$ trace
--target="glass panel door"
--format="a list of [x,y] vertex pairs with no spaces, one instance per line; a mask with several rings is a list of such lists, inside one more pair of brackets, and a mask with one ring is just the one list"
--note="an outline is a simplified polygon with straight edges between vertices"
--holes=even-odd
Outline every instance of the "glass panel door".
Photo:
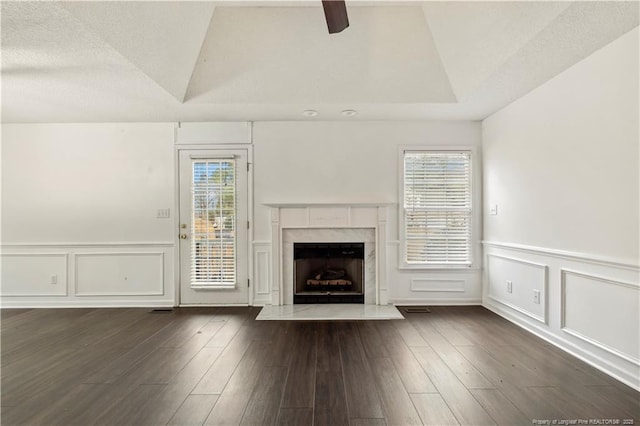
[[248,304],[248,290],[247,173],[247,152],[243,150],[181,150],[179,155],[180,179],[180,305],[211,304]]

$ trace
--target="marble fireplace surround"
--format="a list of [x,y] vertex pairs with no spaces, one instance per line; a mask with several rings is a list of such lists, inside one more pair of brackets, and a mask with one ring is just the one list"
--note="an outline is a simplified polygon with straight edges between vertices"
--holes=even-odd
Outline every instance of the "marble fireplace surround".
[[271,209],[272,247],[272,305],[293,305],[293,242],[365,242],[365,304],[384,305],[388,303],[386,280],[386,246],[387,204],[267,204]]

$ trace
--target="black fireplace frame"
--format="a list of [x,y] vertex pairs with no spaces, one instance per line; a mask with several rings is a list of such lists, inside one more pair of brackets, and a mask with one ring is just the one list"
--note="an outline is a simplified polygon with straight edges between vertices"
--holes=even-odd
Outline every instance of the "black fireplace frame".
[[[306,242],[304,243],[294,243],[293,278],[293,304],[329,303],[345,303],[364,304],[365,282],[365,242],[334,242],[326,243]],[[348,277],[354,280],[353,288],[339,285],[323,286],[312,288],[299,281],[297,270],[298,261],[311,259],[317,263],[323,259],[329,262],[337,262],[341,261],[350,262],[351,269],[356,268],[354,276]]]

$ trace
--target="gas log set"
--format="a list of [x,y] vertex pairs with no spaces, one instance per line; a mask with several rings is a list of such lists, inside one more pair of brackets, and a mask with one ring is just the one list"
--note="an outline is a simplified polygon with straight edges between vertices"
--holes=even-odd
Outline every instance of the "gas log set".
[[294,243],[294,303],[364,303],[364,243]]

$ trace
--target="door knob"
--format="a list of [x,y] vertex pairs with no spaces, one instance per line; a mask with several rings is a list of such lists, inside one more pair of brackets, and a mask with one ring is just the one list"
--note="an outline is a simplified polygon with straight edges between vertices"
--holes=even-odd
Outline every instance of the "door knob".
[[188,238],[187,234],[183,234],[185,233],[179,235],[180,239],[186,239]]

